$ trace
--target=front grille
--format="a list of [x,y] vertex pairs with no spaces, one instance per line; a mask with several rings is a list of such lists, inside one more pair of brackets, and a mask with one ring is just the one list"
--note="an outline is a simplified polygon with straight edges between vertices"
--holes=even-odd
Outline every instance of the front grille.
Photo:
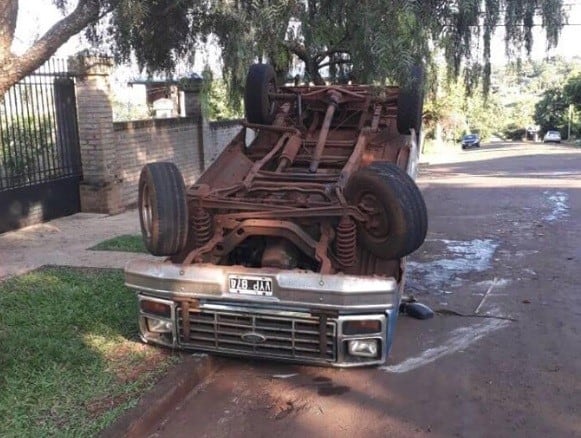
[[[336,360],[336,325],[334,321],[327,320],[324,326],[326,336],[324,352],[321,352],[321,338],[319,332],[319,318],[307,316],[303,317],[258,314],[241,311],[237,311],[206,309],[191,309],[189,315],[189,336],[185,337],[181,310],[178,306],[177,312],[180,343],[185,347],[210,351],[249,355],[259,357],[305,360],[313,362],[327,362]],[[256,334],[260,338],[260,342],[246,340],[242,337],[249,334],[256,339]]]

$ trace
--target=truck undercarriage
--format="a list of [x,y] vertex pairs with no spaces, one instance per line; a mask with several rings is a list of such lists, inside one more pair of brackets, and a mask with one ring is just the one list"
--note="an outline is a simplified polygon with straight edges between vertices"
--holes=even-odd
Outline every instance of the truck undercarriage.
[[397,87],[374,87],[361,85],[276,87],[272,67],[258,63],[250,68],[245,94],[246,118],[241,130],[194,185],[186,189],[179,171],[172,163],[150,163],[143,169],[139,189],[139,206],[144,242],[151,253],[169,257],[164,263],[136,261],[126,267],[126,284],[139,292],[141,337],[146,341],[173,347],[340,366],[383,363],[389,350],[403,286],[406,256],[422,245],[428,227],[425,203],[413,179],[416,173],[418,132],[421,119],[420,75],[415,90],[405,91]]

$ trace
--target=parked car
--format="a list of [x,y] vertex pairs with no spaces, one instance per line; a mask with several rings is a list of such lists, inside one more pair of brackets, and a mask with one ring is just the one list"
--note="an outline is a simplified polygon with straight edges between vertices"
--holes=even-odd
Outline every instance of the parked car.
[[466,149],[470,147],[480,147],[480,138],[478,134],[468,134],[463,137],[461,142],[462,146],[462,149]]
[[[125,269],[126,285],[138,292],[140,334],[143,341],[168,347],[344,367],[384,364],[391,345],[405,281],[405,257],[420,247],[426,236],[428,222],[426,206],[414,179],[417,171],[418,141],[422,115],[421,68],[411,71],[419,85],[411,89],[357,85],[276,87],[274,68],[264,64],[253,64],[247,77],[245,99],[246,121],[237,135],[196,182],[186,189],[181,173],[172,162],[147,163],[140,176],[138,202],[143,238],[150,253],[169,258],[165,261],[134,260]],[[255,138],[247,142],[246,130],[253,130]]]
[[545,135],[543,141],[545,143],[551,142],[560,143],[561,141],[561,136],[559,131],[549,130]]

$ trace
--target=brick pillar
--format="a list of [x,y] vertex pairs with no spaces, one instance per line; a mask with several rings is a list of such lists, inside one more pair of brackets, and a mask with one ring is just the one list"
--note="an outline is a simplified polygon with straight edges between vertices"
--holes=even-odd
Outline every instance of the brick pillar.
[[123,211],[121,192],[121,186],[122,182],[117,157],[118,153],[112,115],[110,78],[113,62],[111,58],[91,56],[79,54],[69,59],[69,64],[77,76],[76,91],[80,147],[83,172],[83,180],[80,185],[81,211],[114,214]]

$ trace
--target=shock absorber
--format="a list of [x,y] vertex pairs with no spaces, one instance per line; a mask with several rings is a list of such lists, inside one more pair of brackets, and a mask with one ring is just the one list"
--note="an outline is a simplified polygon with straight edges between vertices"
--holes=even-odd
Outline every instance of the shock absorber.
[[354,265],[356,261],[357,239],[357,231],[355,222],[348,216],[343,216],[339,222],[336,230],[335,247],[337,259],[343,267],[350,267]]
[[192,215],[192,219],[195,242],[196,247],[200,247],[206,244],[210,240],[212,228],[211,217],[207,210],[200,207],[196,207],[193,211]]

